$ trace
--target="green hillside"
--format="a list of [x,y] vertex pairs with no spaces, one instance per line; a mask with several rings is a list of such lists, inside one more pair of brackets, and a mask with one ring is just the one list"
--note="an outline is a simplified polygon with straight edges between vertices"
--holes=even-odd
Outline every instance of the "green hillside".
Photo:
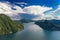
[[22,24],[17,22],[12,21],[9,17],[3,14],[0,14],[0,35],[7,34],[15,33],[16,32],[23,29],[24,28]]

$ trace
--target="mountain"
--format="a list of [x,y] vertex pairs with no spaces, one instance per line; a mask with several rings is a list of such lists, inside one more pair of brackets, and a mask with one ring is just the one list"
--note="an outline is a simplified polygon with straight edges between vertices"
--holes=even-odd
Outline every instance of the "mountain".
[[52,19],[54,20],[50,20],[48,21],[54,24],[59,25],[60,25],[60,20],[58,20]]
[[60,30],[60,26],[59,28],[56,24],[52,23],[48,20],[41,20],[34,23],[38,25],[41,27],[45,30],[50,30],[51,31],[56,30]]
[[35,22],[35,20],[26,19],[22,19],[20,20],[14,20],[15,22],[24,23]]
[[7,34],[15,33],[16,32],[23,29],[25,27],[23,27],[22,23],[15,22],[10,19],[11,18],[3,14],[0,14],[0,35]]
[[34,20],[26,19],[22,19],[20,20],[23,24],[24,23],[34,22]]

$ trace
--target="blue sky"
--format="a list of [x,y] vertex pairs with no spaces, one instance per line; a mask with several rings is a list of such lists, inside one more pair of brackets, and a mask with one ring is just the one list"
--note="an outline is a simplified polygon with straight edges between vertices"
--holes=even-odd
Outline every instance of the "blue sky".
[[50,7],[57,8],[58,5],[60,5],[60,0],[0,0],[3,1],[8,1],[12,3],[17,2],[25,2],[29,4],[27,5],[37,5],[46,6]]

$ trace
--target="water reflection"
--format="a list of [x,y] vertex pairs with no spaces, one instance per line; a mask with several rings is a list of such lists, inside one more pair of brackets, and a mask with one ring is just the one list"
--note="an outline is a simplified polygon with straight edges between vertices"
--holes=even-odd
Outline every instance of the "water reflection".
[[[19,37],[16,39],[15,40],[19,39],[18,40],[20,39],[23,40],[46,40],[44,39],[45,37],[45,36],[43,32],[43,29],[39,27],[40,26],[33,24],[35,23],[25,23],[24,25],[25,29],[21,32],[20,33],[21,35],[16,35],[16,37],[14,38]],[[17,34],[17,33],[16,32],[16,34]],[[18,33],[18,34],[19,34],[19,33]]]
[[0,40],[60,40],[60,31],[46,31],[39,27],[38,25],[34,24],[34,22],[32,23],[24,23],[24,30],[22,31],[20,31],[14,34],[2,36],[0,36]]
[[53,31],[51,32],[50,33],[50,40],[60,40],[60,31]]

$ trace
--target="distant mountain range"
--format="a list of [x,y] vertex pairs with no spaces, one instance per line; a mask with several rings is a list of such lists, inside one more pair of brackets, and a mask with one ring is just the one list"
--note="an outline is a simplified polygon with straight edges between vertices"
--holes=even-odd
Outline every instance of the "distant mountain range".
[[60,25],[59,21],[60,22],[59,20],[41,20],[34,23],[38,25],[41,27],[45,30],[53,31],[56,30],[54,31],[59,30],[60,30],[60,26],[57,25]]
[[23,23],[19,23],[11,20],[10,17],[7,16],[3,14],[0,14],[0,35],[7,34],[15,33],[16,32],[23,29],[24,28],[22,24]]
[[60,25],[60,20],[49,20],[49,22],[54,23],[52,24]]
[[35,20],[26,19],[22,19],[20,20],[13,20],[16,22],[24,23],[35,22]]
[[20,22],[25,23],[34,22],[34,20],[26,19],[21,19]]

